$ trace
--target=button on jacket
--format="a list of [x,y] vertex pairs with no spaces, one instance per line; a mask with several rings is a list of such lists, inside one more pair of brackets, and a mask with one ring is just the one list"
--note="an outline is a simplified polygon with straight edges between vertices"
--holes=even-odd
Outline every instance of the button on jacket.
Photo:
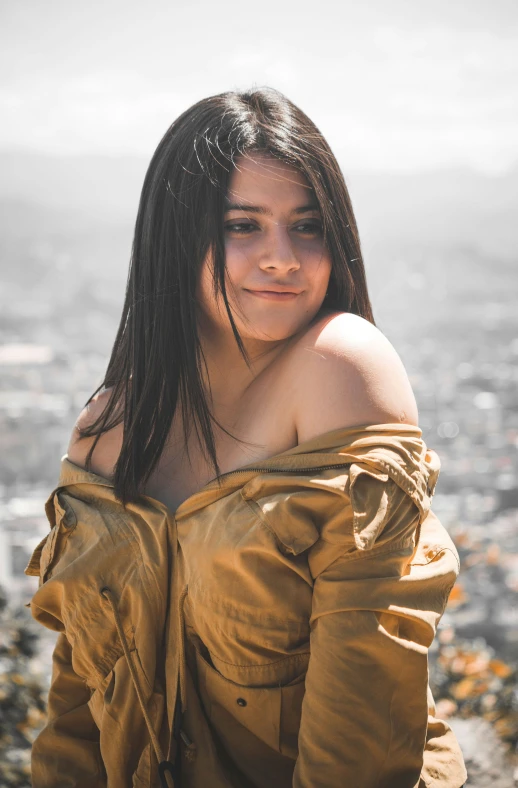
[[51,529],[35,551],[25,573],[39,576],[39,586],[30,603],[33,618],[59,633],[54,653],[48,720],[32,747],[33,788],[125,788],[129,786],[202,788],[460,788],[468,778],[461,751],[449,723],[437,718],[428,675],[428,652],[459,571],[459,557],[453,541],[430,507],[440,468],[438,453],[426,447],[420,427],[402,424],[369,424],[327,432],[290,450],[222,475],[183,502],[174,513],[150,496],[124,509],[108,480],[62,458],[60,479],[44,505]]

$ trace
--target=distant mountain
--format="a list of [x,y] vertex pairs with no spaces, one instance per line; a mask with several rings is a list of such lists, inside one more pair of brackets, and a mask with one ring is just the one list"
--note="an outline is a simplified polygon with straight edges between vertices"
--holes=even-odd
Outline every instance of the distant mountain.
[[412,174],[374,173],[355,171],[345,174],[359,225],[361,238],[365,238],[367,248],[380,249],[386,244],[393,246],[420,246],[444,249],[460,246],[474,248],[484,255],[518,261],[518,165],[501,176],[488,176],[466,169],[442,169]]
[[[350,169],[344,166],[344,171],[356,214],[365,251],[378,255],[385,248],[401,248],[418,246],[444,248],[469,245],[485,254],[516,260],[518,249],[518,166],[502,176],[486,176],[467,169],[444,169],[408,174],[373,172]],[[0,232],[10,234],[21,223],[28,231],[32,221],[37,232],[43,224],[65,232],[81,227],[118,226],[127,230],[133,227],[143,181],[149,161],[138,157],[105,157],[101,156],[55,157],[17,150],[0,152],[2,216],[0,220]]]
[[22,151],[7,152],[3,150],[0,154],[0,167],[3,175],[0,184],[0,198],[37,204],[50,209],[82,214],[92,219],[112,223],[135,221],[140,191],[148,162],[138,157],[105,157],[101,156],[57,157]]
[[[404,174],[344,171],[357,219],[372,297],[387,309],[408,303],[409,298],[421,308],[433,297],[436,312],[438,305],[472,293],[499,298],[496,293],[515,292],[518,273],[518,167],[505,175],[491,178],[463,169]],[[42,281],[57,288],[96,279],[107,293],[114,282],[117,303],[126,278],[139,196],[148,161],[135,157],[112,158],[99,156],[60,158],[16,151],[0,153],[0,165],[4,176],[0,184],[0,280],[18,287],[38,287]]]
[[64,275],[80,283],[89,278],[96,277],[105,282],[112,281],[120,282],[125,278],[129,262],[133,228],[130,220],[115,219],[107,213],[103,216],[95,216],[87,207],[59,207],[43,203],[36,203],[17,198],[0,197],[0,283],[17,283],[29,289],[38,287],[45,278],[61,282]]

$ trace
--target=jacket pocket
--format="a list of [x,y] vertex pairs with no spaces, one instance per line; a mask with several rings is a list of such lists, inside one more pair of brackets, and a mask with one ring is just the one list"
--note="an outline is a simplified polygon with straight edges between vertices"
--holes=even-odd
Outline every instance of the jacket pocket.
[[[289,683],[281,686],[255,687],[240,685],[226,678],[210,664],[200,651],[199,646],[195,643],[196,662],[199,692],[206,715],[230,752],[241,742],[246,742],[248,732],[276,751],[295,759],[297,755],[297,744],[302,702],[304,696],[306,670],[298,675]],[[298,654],[292,658],[295,665],[300,666],[300,658]]]

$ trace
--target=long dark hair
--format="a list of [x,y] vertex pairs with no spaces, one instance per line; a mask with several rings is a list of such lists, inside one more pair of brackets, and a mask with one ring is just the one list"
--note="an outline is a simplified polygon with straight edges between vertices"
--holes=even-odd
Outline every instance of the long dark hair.
[[99,417],[80,431],[81,437],[97,436],[86,457],[86,468],[90,469],[91,456],[101,434],[124,422],[122,447],[114,471],[113,483],[116,497],[124,504],[138,502],[167,441],[178,401],[181,406],[183,433],[186,449],[190,426],[194,425],[200,446],[203,442],[217,477],[221,475],[216,454],[212,420],[228,434],[214,417],[206,401],[201,370],[204,360],[197,329],[195,292],[200,268],[208,252],[213,251],[215,293],[221,292],[238,347],[248,365],[249,360],[230,310],[225,285],[224,203],[236,156],[264,152],[297,168],[308,180],[321,210],[325,242],[333,263],[325,305],[338,311],[353,312],[374,324],[356,222],[343,174],[327,142],[312,121],[284,95],[270,87],[241,92],[229,91],[200,100],[180,115],[164,134],[151,160],[145,176],[137,214],[124,305],[119,326],[104,379],[85,405],[102,389],[114,388],[108,404]]

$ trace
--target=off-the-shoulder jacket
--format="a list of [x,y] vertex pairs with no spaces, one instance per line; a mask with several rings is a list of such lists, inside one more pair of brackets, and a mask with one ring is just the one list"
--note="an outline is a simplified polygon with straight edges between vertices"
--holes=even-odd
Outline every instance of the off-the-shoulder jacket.
[[51,529],[35,551],[25,573],[39,576],[39,586],[30,603],[33,618],[59,633],[54,652],[47,723],[32,746],[33,788],[127,788],[131,786],[199,788],[460,788],[468,777],[457,739],[447,722],[437,718],[429,683],[428,652],[459,571],[459,555],[451,538],[430,507],[441,465],[437,453],[426,446],[419,427],[401,424],[370,424],[328,432],[275,456],[219,476],[182,503],[174,513],[150,496],[124,509],[108,480],[62,458],[59,482],[44,505]]

